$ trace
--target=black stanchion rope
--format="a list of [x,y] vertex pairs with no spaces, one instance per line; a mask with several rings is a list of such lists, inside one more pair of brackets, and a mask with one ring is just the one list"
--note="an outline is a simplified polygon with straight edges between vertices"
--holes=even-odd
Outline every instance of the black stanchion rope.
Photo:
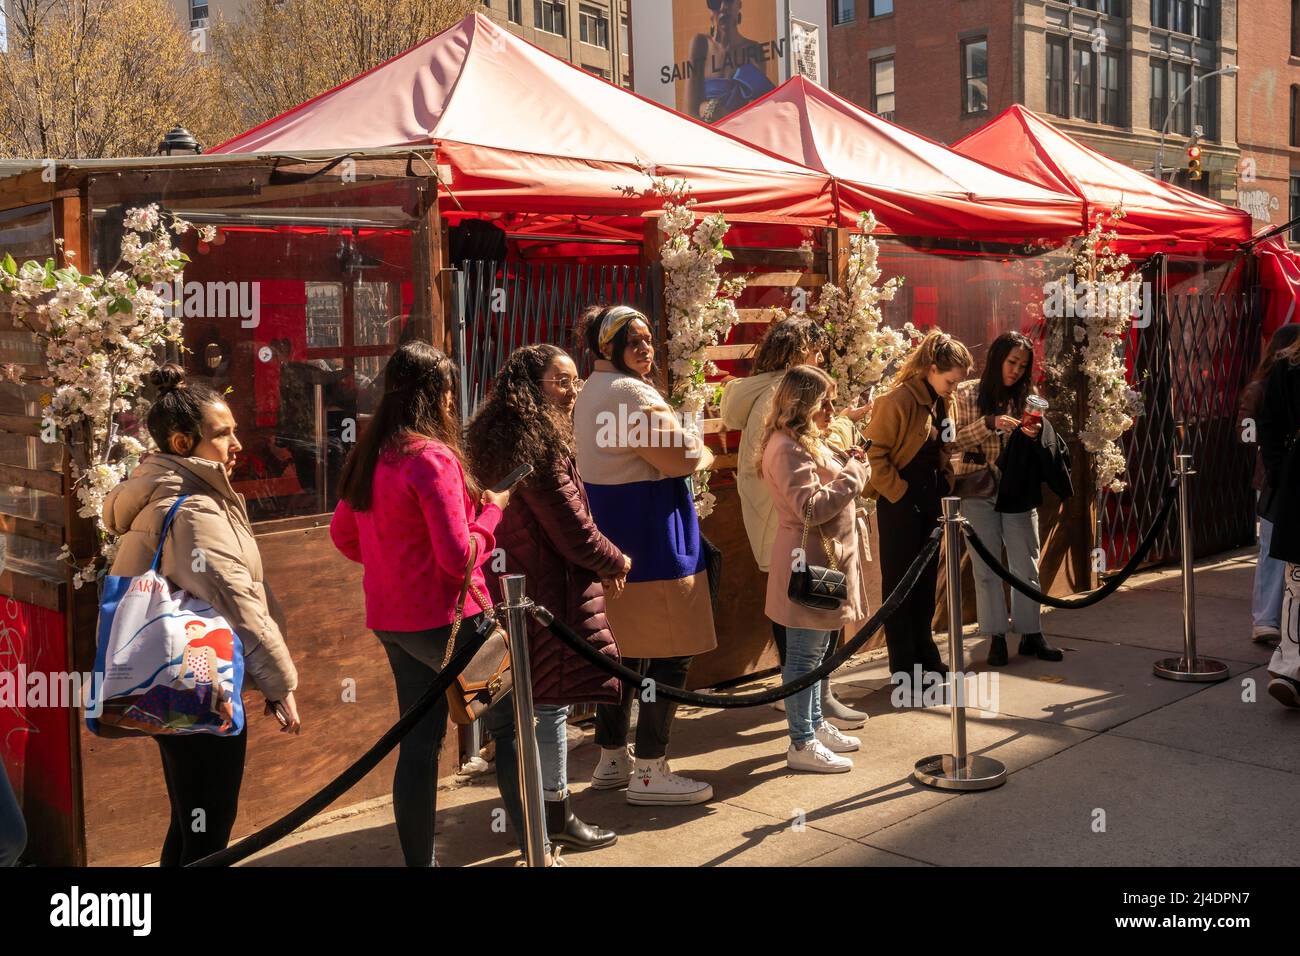
[[1024,581],[1004,567],[977,535],[967,520],[963,519],[961,526],[971,548],[997,576],[1019,592],[1042,604],[1059,609],[1080,609],[1096,604],[1113,593],[1132,576],[1147,557],[1166,521],[1174,505],[1178,482],[1174,481],[1166,489],[1160,510],[1153,524],[1126,565],[1111,579],[1095,590],[1074,598],[1057,598],[1046,594]]
[[321,790],[278,820],[234,845],[186,865],[190,867],[223,867],[238,862],[282,839],[325,808],[358,782],[385,758],[446,692],[473,657],[483,642],[484,636],[464,627],[453,656],[424,694],[371,748]]
[[[914,560],[905,575],[888,598],[856,634],[815,670],[789,683],[763,691],[742,695],[703,694],[664,684],[655,684],[655,693],[680,703],[717,708],[738,708],[759,706],[777,701],[805,689],[830,674],[861,648],[896,610],[915,585],[925,567],[938,553],[943,528],[935,528],[925,546]],[[621,664],[611,661],[543,607],[534,604],[530,609],[532,616],[559,638],[563,643],[598,667],[615,676],[624,683],[639,687],[644,683],[644,676]]]

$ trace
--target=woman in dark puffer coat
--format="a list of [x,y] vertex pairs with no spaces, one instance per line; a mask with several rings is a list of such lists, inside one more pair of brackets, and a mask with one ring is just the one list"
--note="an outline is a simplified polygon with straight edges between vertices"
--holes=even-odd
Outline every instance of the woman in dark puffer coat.
[[[632,562],[594,525],[572,450],[572,412],[580,382],[574,362],[563,350],[549,344],[521,347],[510,356],[494,382],[491,393],[468,427],[467,449],[472,471],[486,488],[495,485],[521,464],[531,463],[534,473],[514,487],[511,504],[496,531],[496,543],[503,552],[486,565],[494,598],[500,600],[499,577],[505,574],[525,574],[529,598],[544,606],[615,662],[619,657],[605,615],[605,588],[622,589]],[[617,703],[620,697],[619,682],[565,646],[547,630],[530,619],[530,656],[548,831],[551,842],[575,849],[593,849],[615,843],[616,834],[583,823],[571,811],[567,784],[565,727],[571,703]]]

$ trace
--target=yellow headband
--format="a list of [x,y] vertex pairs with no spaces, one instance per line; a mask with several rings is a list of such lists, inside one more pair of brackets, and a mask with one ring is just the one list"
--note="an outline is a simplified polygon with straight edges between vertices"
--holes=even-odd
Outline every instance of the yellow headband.
[[633,319],[644,319],[643,315],[635,309],[627,306],[616,306],[607,310],[601,322],[598,339],[598,344],[601,349],[610,344],[619,331]]

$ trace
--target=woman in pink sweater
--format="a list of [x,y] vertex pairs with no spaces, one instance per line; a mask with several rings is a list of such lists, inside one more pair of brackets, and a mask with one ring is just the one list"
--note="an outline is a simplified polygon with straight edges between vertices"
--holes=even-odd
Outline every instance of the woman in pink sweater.
[[[363,565],[366,620],[382,642],[395,678],[399,710],[405,713],[437,678],[449,637],[456,603],[470,555],[471,537],[478,544],[472,582],[486,594],[482,566],[491,560],[495,545],[494,533],[510,496],[481,490],[464,468],[456,402],[457,372],[453,363],[434,346],[414,340],[399,347],[387,364],[384,375],[385,392],[375,414],[342,469],[338,504],[331,523],[331,540],[346,557]],[[393,787],[394,813],[407,866],[432,866],[437,757],[447,725],[447,704],[443,697],[401,742]],[[488,733],[510,745],[498,747],[498,785],[517,832],[523,833],[513,744],[513,709],[508,696],[483,716]],[[473,634],[482,611],[471,591],[466,600],[461,634]]]

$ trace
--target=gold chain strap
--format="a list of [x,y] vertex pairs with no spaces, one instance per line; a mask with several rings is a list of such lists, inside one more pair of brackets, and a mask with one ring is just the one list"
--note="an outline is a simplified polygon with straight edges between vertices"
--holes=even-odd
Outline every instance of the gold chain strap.
[[[805,566],[808,566],[806,545],[813,506],[813,498],[810,494],[807,505],[800,550],[804,557]],[[832,570],[839,571],[834,549],[819,528],[818,534]]]
[[470,532],[470,550],[466,573],[456,605],[448,643],[441,666],[445,668],[449,663],[454,651],[458,634],[462,624],[464,607],[467,593],[472,593],[482,609],[490,617],[494,616],[492,602],[486,598],[472,579],[477,553],[477,540]]

